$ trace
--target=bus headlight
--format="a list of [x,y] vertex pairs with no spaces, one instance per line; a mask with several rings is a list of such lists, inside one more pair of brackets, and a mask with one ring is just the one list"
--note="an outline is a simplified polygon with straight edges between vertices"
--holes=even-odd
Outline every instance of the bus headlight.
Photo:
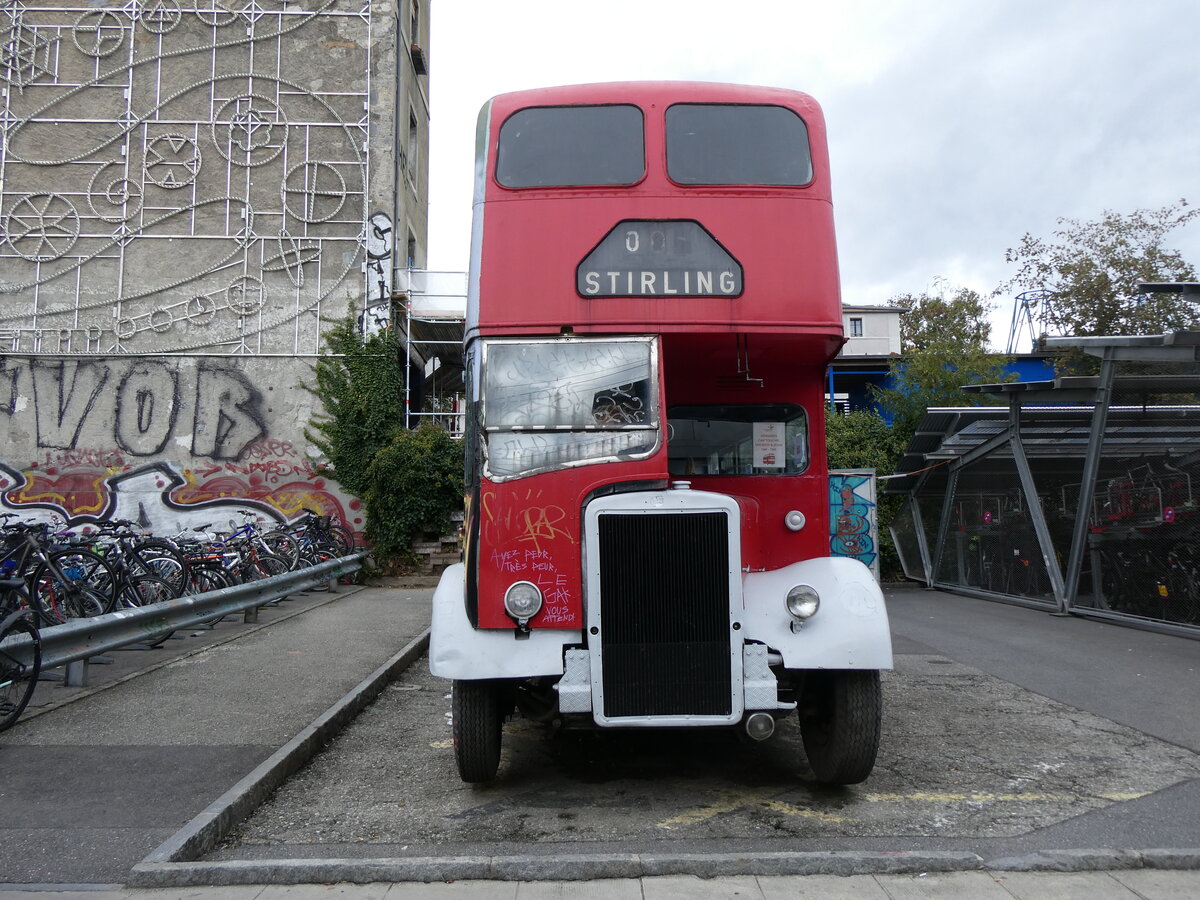
[[793,587],[787,594],[786,605],[789,614],[795,619],[801,621],[809,619],[818,611],[820,604],[820,599],[816,590],[810,586],[802,584]]
[[537,586],[527,581],[520,581],[511,585],[505,593],[504,604],[507,613],[515,619],[523,626],[541,610],[543,602],[542,593]]

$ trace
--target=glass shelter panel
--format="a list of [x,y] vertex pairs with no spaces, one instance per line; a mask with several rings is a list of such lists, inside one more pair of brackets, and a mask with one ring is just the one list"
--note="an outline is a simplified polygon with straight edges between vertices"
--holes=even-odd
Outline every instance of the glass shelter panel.
[[905,576],[907,578],[928,583],[928,575],[920,544],[914,515],[915,501],[907,497],[890,524],[890,533]]
[[[1200,476],[1200,408],[1193,405],[1146,407],[1132,405],[1140,399],[1139,395],[1118,393],[1109,415],[1109,424],[1101,449],[1101,465],[1089,514],[1089,525],[1077,606],[1176,625],[1200,626]],[[1078,495],[1078,484],[1070,487]]]
[[939,584],[980,590],[1026,600],[1053,603],[1050,580],[1031,516],[1029,499],[1025,496],[1011,451],[1006,447],[997,450],[975,463],[958,471],[950,507],[950,521],[945,533],[936,577]]

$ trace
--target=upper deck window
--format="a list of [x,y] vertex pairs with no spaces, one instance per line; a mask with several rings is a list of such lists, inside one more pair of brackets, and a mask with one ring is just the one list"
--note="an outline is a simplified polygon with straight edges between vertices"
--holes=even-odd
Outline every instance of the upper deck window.
[[676,104],[666,110],[666,141],[668,174],[675,183],[690,185],[806,185],[812,180],[813,174],[807,128],[804,122],[794,111],[780,106],[750,105]]
[[629,105],[533,107],[515,112],[501,125],[497,157],[496,178],[501,185],[512,188],[571,186],[632,185],[643,177],[645,169],[643,118],[640,108]]

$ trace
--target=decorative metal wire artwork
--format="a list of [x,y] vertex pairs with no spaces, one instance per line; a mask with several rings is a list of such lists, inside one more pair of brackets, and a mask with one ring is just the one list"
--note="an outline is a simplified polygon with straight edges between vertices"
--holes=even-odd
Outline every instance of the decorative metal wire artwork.
[[368,0],[122,0],[44,3],[4,0],[0,13],[0,352],[308,355],[319,351],[321,317],[341,316],[351,298],[363,296],[371,20]]

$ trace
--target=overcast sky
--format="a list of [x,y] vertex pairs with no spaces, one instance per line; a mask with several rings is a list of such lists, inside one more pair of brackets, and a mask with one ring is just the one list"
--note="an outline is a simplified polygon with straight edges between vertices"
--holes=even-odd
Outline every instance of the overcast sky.
[[[827,117],[844,302],[880,305],[896,294],[969,286],[987,295],[1015,271],[1003,256],[1027,232],[1048,237],[1060,216],[1092,221],[1108,209],[1123,213],[1186,199],[1200,205],[1200,61],[1200,4],[1194,0],[837,0],[724,0],[607,0],[601,4],[574,0],[434,0],[431,24],[431,179],[429,269],[466,270],[468,260],[474,125],[479,106],[496,93],[548,85],[647,79],[701,80],[777,86],[806,91],[821,103]],[[1194,223],[1172,243],[1200,267],[1200,224]],[[1004,346],[1013,302],[1004,296],[994,314],[993,344]]]

